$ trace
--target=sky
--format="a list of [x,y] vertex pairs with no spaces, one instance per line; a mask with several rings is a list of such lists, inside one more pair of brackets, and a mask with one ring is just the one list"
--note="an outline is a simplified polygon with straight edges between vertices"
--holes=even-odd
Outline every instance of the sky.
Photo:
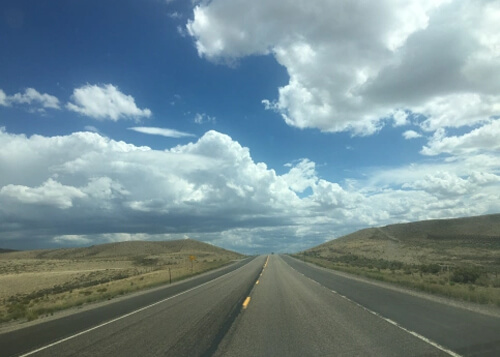
[[500,213],[500,2],[484,0],[316,0],[215,0],[209,1],[167,0],[47,1],[3,0],[0,9],[0,248],[33,249],[81,246],[131,240],[163,240],[192,238],[245,253],[295,252],[364,228],[411,221]]

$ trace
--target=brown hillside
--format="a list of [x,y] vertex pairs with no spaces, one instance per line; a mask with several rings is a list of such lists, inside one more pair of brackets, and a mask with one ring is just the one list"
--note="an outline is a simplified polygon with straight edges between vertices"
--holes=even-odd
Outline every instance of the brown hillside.
[[363,256],[368,258],[383,259],[413,264],[441,263],[455,265],[472,263],[500,268],[500,214],[454,219],[433,220],[391,225],[378,228],[370,228],[358,231],[307,250],[306,253],[325,258],[348,254]]
[[130,260],[137,257],[150,256],[156,256],[168,254],[174,254],[183,255],[188,254],[197,255],[211,255],[215,254],[224,256],[225,258],[236,259],[242,257],[241,254],[223,249],[209,244],[190,239],[182,239],[184,240],[166,241],[135,241],[111,243],[79,248],[69,248],[46,250],[19,251],[2,254],[2,259],[74,259],[80,260],[85,259],[97,260],[102,259]]

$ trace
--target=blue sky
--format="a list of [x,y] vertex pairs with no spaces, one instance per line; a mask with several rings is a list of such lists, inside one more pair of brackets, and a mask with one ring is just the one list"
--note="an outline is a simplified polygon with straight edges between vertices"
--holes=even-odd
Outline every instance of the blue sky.
[[122,240],[195,238],[244,252],[293,251],[321,243],[360,228],[409,221],[500,212],[499,108],[500,71],[499,4],[463,1],[421,3],[384,1],[380,6],[323,0],[315,4],[286,0],[248,2],[240,0],[187,1],[7,1],[0,5],[0,171],[0,246],[20,249],[83,245]]

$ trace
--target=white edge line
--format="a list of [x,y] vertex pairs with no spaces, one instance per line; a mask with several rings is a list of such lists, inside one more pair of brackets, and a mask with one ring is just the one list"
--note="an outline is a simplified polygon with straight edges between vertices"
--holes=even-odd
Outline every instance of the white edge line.
[[365,310],[373,315],[378,317],[391,324],[408,333],[421,340],[446,353],[454,357],[462,357],[462,356],[451,350],[429,339],[424,336],[417,333],[402,326],[396,322],[390,319],[385,317],[374,311],[356,302],[341,294],[334,290],[325,287],[315,280],[299,272],[294,268],[288,264],[293,270],[326,289],[346,300]]
[[115,322],[128,317],[162,303],[169,300],[177,297],[184,294],[197,289],[203,286],[213,282],[229,274],[235,273],[246,265],[246,264],[234,270],[224,274],[214,279],[201,284],[177,294],[169,297],[128,313],[101,324],[80,332],[57,341],[21,355],[18,357],[24,357],[32,355],[72,339]]
[[330,291],[344,299],[354,304],[368,312],[382,319],[391,324],[412,335],[423,341],[444,352],[454,357],[463,357],[452,350],[450,350],[443,346],[413,331],[406,328],[394,321],[381,315],[378,313],[356,302],[341,294],[334,290],[329,289]]

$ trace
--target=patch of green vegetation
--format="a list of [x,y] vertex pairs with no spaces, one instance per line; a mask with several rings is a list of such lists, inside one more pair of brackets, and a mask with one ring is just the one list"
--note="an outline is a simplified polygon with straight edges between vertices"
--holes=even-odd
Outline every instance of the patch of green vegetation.
[[475,266],[462,266],[454,268],[451,278],[452,281],[458,283],[469,283],[473,284],[477,282],[477,281],[481,276],[483,279],[483,284],[489,285],[485,279],[486,275],[484,268]]
[[160,259],[155,257],[149,257],[139,256],[141,257],[136,257],[134,260],[134,264],[140,266],[156,266],[160,263]]

